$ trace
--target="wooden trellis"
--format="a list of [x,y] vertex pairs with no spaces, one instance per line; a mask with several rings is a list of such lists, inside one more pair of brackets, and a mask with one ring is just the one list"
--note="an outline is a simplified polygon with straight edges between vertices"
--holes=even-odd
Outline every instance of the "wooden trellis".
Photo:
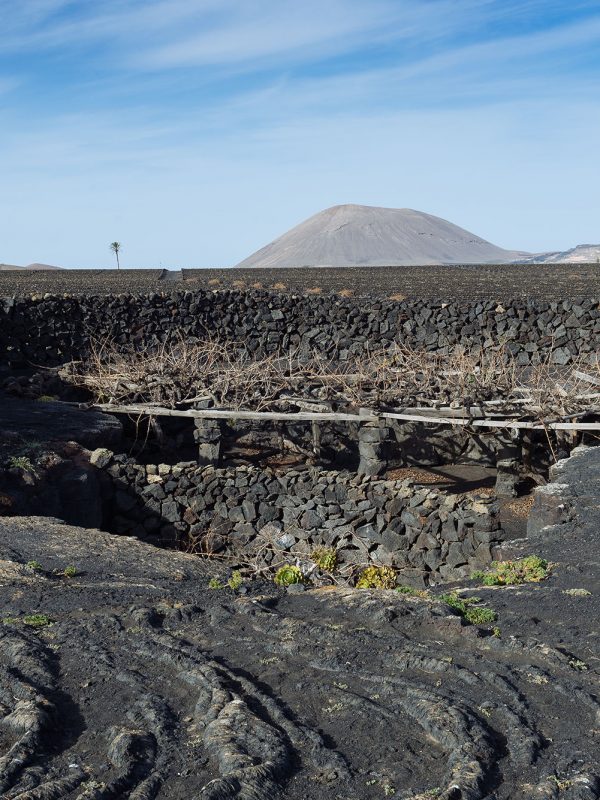
[[[428,424],[514,430],[600,431],[600,421],[582,422],[573,422],[566,419],[552,420],[526,420],[516,419],[514,415],[505,415],[494,413],[494,417],[505,416],[501,419],[472,414],[472,409],[429,408],[403,409],[399,411],[377,411],[369,409],[361,409],[355,413],[332,411],[297,411],[293,412],[273,411],[255,411],[240,409],[174,409],[143,404],[124,405],[107,403],[86,406],[92,409],[112,413],[154,417],[182,417],[203,420],[228,420],[275,421],[291,423],[339,422],[372,423],[380,420],[393,419]],[[600,409],[592,409],[569,417],[583,417],[600,413]]]

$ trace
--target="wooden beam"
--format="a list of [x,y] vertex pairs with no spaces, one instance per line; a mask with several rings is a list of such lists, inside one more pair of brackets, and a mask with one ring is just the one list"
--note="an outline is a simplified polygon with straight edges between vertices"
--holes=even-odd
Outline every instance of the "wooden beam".
[[539,422],[459,418],[424,416],[426,415],[408,414],[384,413],[381,417],[431,424],[436,424],[457,426],[525,430],[544,430],[548,429],[555,430],[600,430],[600,422],[584,423],[553,422],[544,424]]
[[331,412],[286,412],[256,411],[225,409],[180,410],[146,405],[122,405],[109,403],[89,406],[93,409],[114,413],[133,414],[153,416],[184,417],[198,419],[232,419],[284,421],[289,423],[322,421],[333,422],[343,421],[358,422],[368,419],[378,420],[378,416],[372,413],[367,417],[347,413]]
[[361,409],[361,415],[336,412],[283,412],[211,409],[201,410],[180,410],[140,405],[99,404],[90,407],[97,410],[115,413],[132,414],[151,416],[184,417],[198,419],[240,419],[260,421],[282,421],[290,424],[316,422],[353,422],[357,423],[382,419],[394,419],[431,424],[472,427],[523,430],[568,430],[573,431],[600,430],[600,422],[580,423],[556,421],[546,423],[533,421],[478,419],[462,417],[435,416],[423,413],[407,413],[385,412],[378,414],[370,410]]

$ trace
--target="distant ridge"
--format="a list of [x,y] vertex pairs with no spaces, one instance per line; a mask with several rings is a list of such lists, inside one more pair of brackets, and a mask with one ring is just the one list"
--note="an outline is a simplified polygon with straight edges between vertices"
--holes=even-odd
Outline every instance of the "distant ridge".
[[597,263],[600,259],[600,244],[580,244],[575,247],[565,251],[558,251],[538,254],[526,260],[529,263],[563,263],[567,264],[582,263]]
[[56,266],[38,263],[33,263],[26,266],[21,266],[4,264],[0,264],[0,271],[8,271],[12,270],[27,271],[60,270],[64,268]]
[[530,258],[533,254],[503,249],[441,218],[410,209],[395,209],[356,205],[339,205],[322,211],[295,227],[238,264],[239,268],[387,266],[486,263],[507,263]]

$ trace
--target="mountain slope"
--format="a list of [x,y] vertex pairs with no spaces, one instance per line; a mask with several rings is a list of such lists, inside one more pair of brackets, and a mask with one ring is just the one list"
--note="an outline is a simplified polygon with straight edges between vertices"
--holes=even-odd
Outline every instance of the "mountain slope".
[[568,250],[564,251],[549,252],[535,255],[531,258],[527,259],[527,263],[595,263],[600,261],[600,244],[582,244]]
[[21,266],[5,264],[0,264],[0,271],[10,271],[12,270],[27,271],[60,270],[64,269],[63,268],[56,266],[38,263],[33,263],[26,266]]
[[265,268],[327,266],[387,266],[429,264],[511,262],[531,254],[505,250],[443,219],[411,209],[393,209],[354,205],[341,205],[324,210],[289,231],[238,264],[240,268]]

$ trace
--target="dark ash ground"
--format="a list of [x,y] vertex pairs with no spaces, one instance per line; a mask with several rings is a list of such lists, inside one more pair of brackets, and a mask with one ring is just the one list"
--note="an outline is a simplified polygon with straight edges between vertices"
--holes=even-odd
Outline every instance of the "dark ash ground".
[[600,268],[595,264],[505,264],[501,265],[466,265],[399,267],[381,267],[254,269],[235,269],[133,270],[72,270],[37,272],[0,272],[0,296],[27,295],[34,293],[104,294],[122,292],[167,292],[200,289],[260,288],[301,294],[316,290],[326,294],[348,291],[358,296],[368,295],[382,297],[401,295],[408,298],[480,299],[528,298],[554,300],[595,297],[600,293]]
[[[45,518],[0,518],[0,718],[0,796],[14,800],[60,798],[203,798],[351,800],[389,797],[457,800],[553,798],[583,800],[600,797],[599,601],[597,537],[600,448],[572,458],[557,475],[560,486],[545,493],[538,519],[560,523],[512,546],[518,553],[535,551],[556,563],[552,577],[538,586],[476,590],[499,614],[500,637],[463,623],[439,602],[368,590],[319,590],[287,595],[266,584],[251,586],[246,594],[206,589],[216,567],[189,555],[157,550],[134,540],[67,526]],[[28,614],[46,614],[53,624],[35,629],[24,622]],[[59,574],[70,563],[79,573],[70,579]],[[564,594],[566,589],[586,589],[591,595]],[[26,566],[38,560],[42,571]]]

